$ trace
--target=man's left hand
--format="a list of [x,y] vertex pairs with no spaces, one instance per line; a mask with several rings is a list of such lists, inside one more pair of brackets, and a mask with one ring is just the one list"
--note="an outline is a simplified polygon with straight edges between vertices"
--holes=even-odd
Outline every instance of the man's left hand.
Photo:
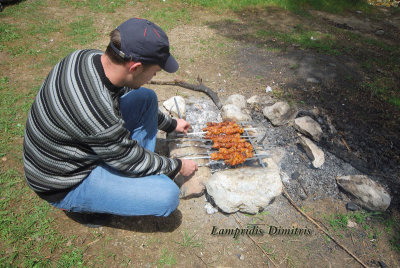
[[180,132],[184,132],[182,133],[187,134],[188,129],[190,128],[190,122],[189,124],[186,120],[182,119],[176,119],[177,121],[177,125],[175,131]]

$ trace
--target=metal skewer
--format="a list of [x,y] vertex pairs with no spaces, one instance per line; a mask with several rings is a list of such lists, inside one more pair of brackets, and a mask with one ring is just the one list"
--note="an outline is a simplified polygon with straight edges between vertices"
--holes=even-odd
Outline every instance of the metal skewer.
[[[207,139],[196,137],[190,137],[182,136],[181,138],[167,139],[167,141],[200,141],[204,142],[205,141],[210,141],[211,143],[211,139]],[[251,136],[244,135],[240,136],[240,138],[256,138],[256,136]]]
[[[256,160],[262,157],[263,158],[269,157],[271,155],[265,154],[255,154],[254,157],[245,159],[248,160]],[[181,158],[183,159],[209,159],[212,157],[209,155],[205,156],[200,156],[186,157]]]
[[181,114],[177,101],[175,97],[174,96],[174,101],[178,112],[178,116],[180,120],[182,118]]
[[[258,154],[255,146],[252,140],[252,139],[249,138],[249,140],[251,144],[253,147],[255,154],[256,155]],[[265,168],[265,164],[264,163],[261,159],[260,157],[257,157],[261,166],[264,168]],[[245,135],[249,135],[246,129],[243,131],[247,134]],[[243,122],[242,125],[243,127]]]
[[[208,133],[203,131],[201,132],[193,132],[185,134],[177,134],[178,137],[181,137],[187,135],[202,135]],[[244,128],[245,131],[252,130],[257,130],[257,128]]]
[[[218,160],[216,161],[211,161],[207,163],[203,164],[198,164],[198,167],[208,167],[212,165],[216,165],[221,164],[226,165],[225,161],[223,160]],[[251,157],[253,158],[248,158],[244,161],[256,160],[259,158],[257,157]],[[258,156],[263,158],[265,157],[268,157],[268,155],[262,155]]]

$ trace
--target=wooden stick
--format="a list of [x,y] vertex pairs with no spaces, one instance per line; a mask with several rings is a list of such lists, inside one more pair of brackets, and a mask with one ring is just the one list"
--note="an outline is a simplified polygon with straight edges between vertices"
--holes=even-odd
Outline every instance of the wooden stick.
[[[252,241],[263,253],[272,263],[275,267],[278,267],[274,262],[269,256],[267,252],[253,239],[250,235],[246,233],[247,237],[251,239]],[[243,228],[241,224],[239,219],[238,219],[236,214],[233,215],[236,221],[240,227],[242,230]]]
[[350,153],[351,151],[351,150],[347,143],[342,136],[341,140],[342,142],[345,146]]
[[175,79],[176,80],[170,81],[150,81],[149,84],[161,85],[165,85],[178,86],[192,90],[202,92],[208,95],[219,109],[221,109],[222,105],[218,96],[214,91],[206,86],[202,83],[202,80],[199,76],[197,79],[199,83],[198,85],[188,83],[184,81]]
[[359,263],[364,267],[366,268],[369,267],[365,264],[358,258],[346,248],[342,245],[335,239],[326,231],[316,222],[309,216],[301,210],[291,198],[290,196],[285,189],[284,187],[283,190],[284,195],[295,208],[306,218],[311,222],[321,231],[326,235],[340,247],[345,251]]

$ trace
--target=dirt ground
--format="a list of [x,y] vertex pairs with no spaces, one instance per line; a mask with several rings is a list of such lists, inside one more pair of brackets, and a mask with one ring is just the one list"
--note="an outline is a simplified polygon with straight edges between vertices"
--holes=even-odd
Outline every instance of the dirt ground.
[[[392,15],[383,9],[379,16],[366,20],[366,15],[357,13],[338,15],[315,12],[311,18],[296,15],[278,8],[251,9],[236,13],[217,15],[203,9],[194,13],[191,21],[171,29],[168,33],[174,54],[180,63],[180,69],[176,75],[161,73],[153,80],[171,80],[178,78],[194,83],[199,75],[205,84],[216,91],[221,99],[232,94],[241,94],[247,97],[266,94],[265,88],[271,85],[273,98],[284,99],[304,110],[316,107],[329,117],[351,150],[338,141],[321,145],[363,173],[372,174],[390,191],[393,198],[389,213],[398,218],[400,205],[398,196],[400,191],[400,110],[361,90],[360,84],[367,81],[371,75],[363,71],[359,61],[360,57],[391,57],[383,51],[368,55],[330,55],[302,49],[295,45],[284,45],[273,39],[266,41],[257,39],[252,33],[262,27],[293,29],[297,24],[308,25],[316,31],[327,32],[335,25],[351,27],[353,31],[369,37],[389,39],[393,44],[400,44],[400,17]],[[96,229],[89,228],[73,220],[61,211],[53,208],[50,214],[54,217],[57,228],[71,238],[68,243],[85,248],[84,263],[90,266],[120,267],[124,266],[133,267],[175,266],[180,267],[288,267],[360,267],[359,263],[322,233],[293,207],[283,195],[266,208],[267,213],[252,216],[239,213],[228,215],[220,212],[209,215],[204,208],[205,196],[182,200],[177,211],[167,218],[145,217],[112,217],[111,223]],[[373,221],[373,226],[381,231],[379,237],[371,237],[370,232],[360,225],[331,233],[348,249],[369,266],[374,267],[399,267],[400,263],[400,253],[391,247],[392,234],[385,232],[383,223]],[[325,228],[329,228],[325,218],[334,213],[346,213],[345,205],[349,198],[341,193],[339,198],[332,198],[303,201],[299,206]],[[160,103],[173,96],[205,96],[200,93],[173,86],[151,86],[158,94]],[[246,229],[249,224],[257,224],[267,234],[250,236],[240,235],[236,238],[231,235],[212,235],[213,228],[224,229]],[[267,232],[271,226],[283,228],[302,228],[311,230],[309,235],[272,235]],[[92,45],[102,49],[108,41],[105,35],[102,41]],[[111,29],[111,23],[100,24],[105,34]],[[128,18],[127,12],[117,11],[116,18]],[[382,38],[373,34],[378,29],[383,29],[386,33]],[[139,13],[144,12],[139,2],[134,12]],[[62,10],[53,10],[55,14],[66,12]],[[317,79],[317,83],[309,82],[309,78]],[[399,82],[398,73],[394,79]],[[30,82],[26,79],[21,84]]]

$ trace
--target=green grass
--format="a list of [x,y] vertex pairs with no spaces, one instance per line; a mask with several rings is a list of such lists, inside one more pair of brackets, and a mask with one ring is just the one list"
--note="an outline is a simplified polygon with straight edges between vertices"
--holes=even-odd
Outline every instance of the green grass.
[[289,10],[293,12],[302,14],[309,8],[335,13],[342,12],[346,10],[359,10],[368,11],[369,7],[365,1],[361,0],[348,1],[346,0],[323,0],[325,1],[317,0],[182,0],[182,2],[187,3],[193,5],[197,5],[209,8],[215,8],[220,10],[229,9],[237,11],[244,8],[256,6],[262,7],[274,5]]
[[94,26],[93,27],[93,22],[91,18],[86,16],[79,16],[77,20],[69,24],[70,29],[67,33],[67,36],[71,37],[73,42],[75,42],[81,45],[84,45],[92,42],[99,38],[99,36]]
[[182,247],[187,248],[187,247],[194,248],[202,247],[202,244],[200,239],[195,239],[195,234],[192,235],[190,234],[186,231],[184,231],[183,237],[181,242],[175,242]]
[[159,8],[155,10],[150,10],[144,13],[142,17],[146,18],[154,22],[158,25],[165,31],[167,31],[179,25],[182,25],[191,22],[191,17],[189,9],[185,8],[173,7],[166,7],[164,8]]
[[156,264],[158,268],[159,267],[170,267],[176,264],[177,263],[174,254],[168,252],[168,250],[162,249],[162,254],[160,258],[161,259],[158,259]]
[[343,230],[347,229],[348,219],[347,215],[343,214],[334,214],[327,218],[330,225],[333,229],[334,231]]
[[398,219],[386,212],[368,212],[363,210],[345,214],[341,213],[333,214],[325,217],[325,219],[336,234],[343,238],[343,232],[346,232],[350,230],[347,226],[349,220],[355,221],[367,234],[368,239],[376,245],[378,244],[376,242],[384,232],[388,237],[389,242],[392,249],[400,252],[400,219]]
[[[60,264],[60,267],[72,267],[63,264],[73,264],[74,268],[82,259],[82,250],[69,247],[65,247],[66,239],[55,231],[53,227],[53,219],[47,215],[51,207],[47,203],[33,195],[26,185],[24,180],[17,170],[10,168],[11,169],[1,170],[0,179],[0,235],[1,239],[0,246],[0,262],[3,265],[13,267],[21,266],[26,267],[39,267],[48,266],[52,264]],[[50,256],[60,251],[63,252],[60,258],[57,260]],[[28,203],[29,206],[23,205]]]
[[256,38],[267,40],[272,39],[276,39],[283,42],[287,45],[296,44],[300,45],[301,48],[308,49],[313,49],[319,52],[333,55],[337,55],[341,53],[335,41],[333,36],[329,34],[324,34],[320,32],[308,30],[304,29],[302,25],[297,25],[294,30],[288,33],[275,30],[268,30],[262,29],[257,31],[255,34]]
[[[125,6],[125,5],[127,1],[125,0],[84,0],[86,1],[78,0],[62,0],[63,5],[67,8],[68,8],[72,6],[76,8],[88,8],[90,11],[98,13],[104,12],[109,13],[114,13],[116,9]],[[134,3],[134,1],[129,1],[130,3]]]

